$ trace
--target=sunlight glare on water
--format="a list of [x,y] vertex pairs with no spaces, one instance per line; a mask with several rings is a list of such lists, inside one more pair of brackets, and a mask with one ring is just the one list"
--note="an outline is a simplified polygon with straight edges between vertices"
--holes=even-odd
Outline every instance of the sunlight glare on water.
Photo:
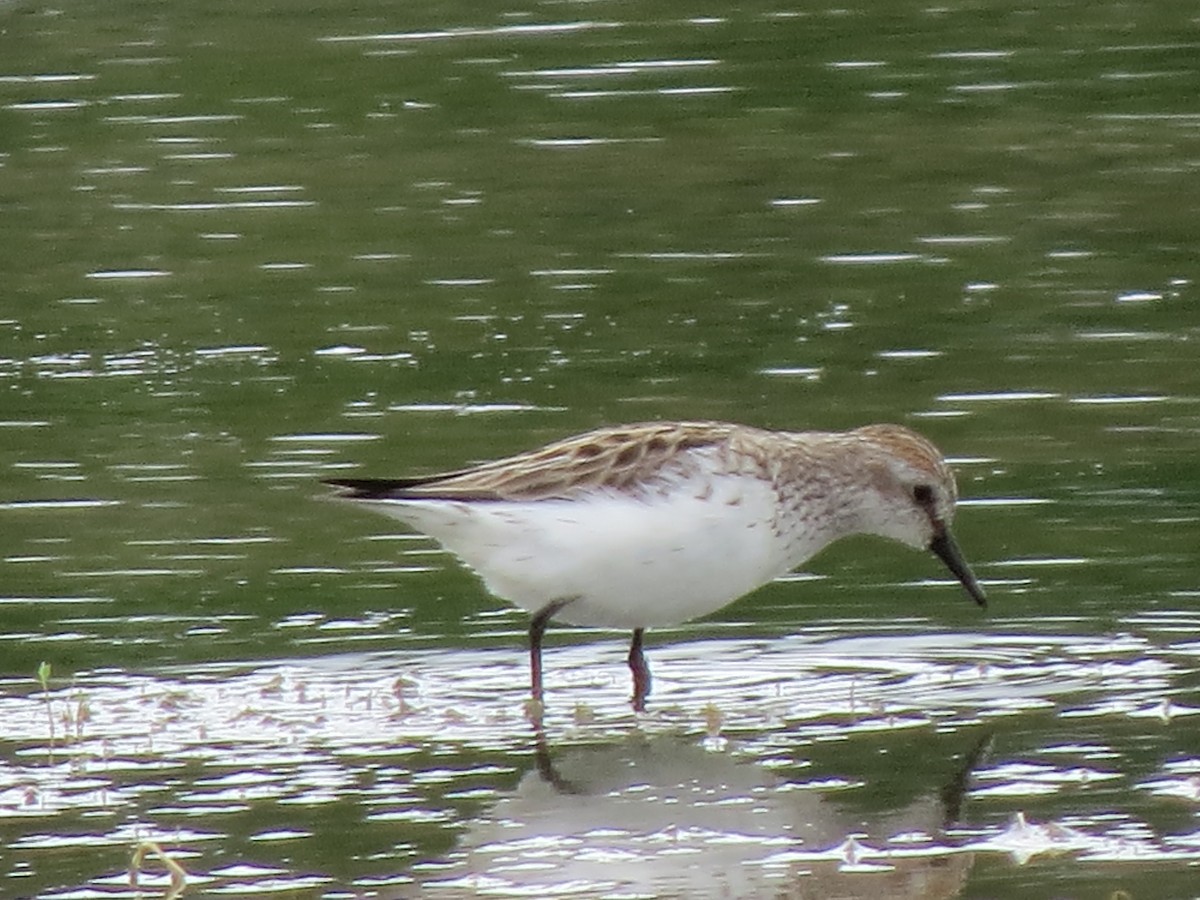
[[[152,839],[189,871],[189,894],[305,897],[635,896],[1085,898],[1193,896],[1200,859],[1197,530],[1200,495],[1194,188],[1196,145],[1194,11],[1182,4],[881,3],[703,9],[664,5],[320,4],[141,5],[113,0],[0,11],[0,239],[4,248],[0,372],[0,896],[62,899],[166,895],[171,881],[151,856],[135,889],[127,873],[134,841]],[[429,539],[330,502],[322,478],[419,476],[497,458],[603,425],[658,419],[733,420],[773,429],[846,429],[883,421],[914,425],[946,452],[959,478],[955,533],[990,596],[979,610],[929,555],[853,538],[707,620],[647,635],[656,684],[646,715],[630,712],[625,636],[550,629],[544,734],[527,721],[527,618],[503,607]]]
[[[545,655],[550,685],[544,739],[524,719],[525,659],[516,649],[343,655],[254,667],[222,665],[151,677],[98,672],[63,688],[0,699],[0,713],[16,752],[0,789],[0,821],[23,820],[25,833],[9,850],[27,861],[63,843],[35,825],[79,816],[71,846],[118,846],[136,838],[172,842],[200,884],[253,885],[264,892],[314,884],[303,871],[223,867],[204,848],[242,833],[253,842],[303,842],[313,835],[300,811],[330,804],[364,808],[355,845],[371,849],[379,874],[360,883],[420,881],[447,893],[490,885],[504,897],[537,890],[682,890],[698,879],[717,878],[749,890],[813,865],[819,882],[876,867],[911,878],[941,858],[964,878],[975,854],[1004,854],[1019,862],[1066,851],[1109,861],[1129,857],[1200,861],[1200,849],[1141,822],[1137,839],[1128,836],[1137,813],[1099,805],[1094,816],[1065,823],[1026,820],[965,828],[957,824],[961,803],[990,798],[1029,803],[1046,794],[1098,790],[1125,775],[1120,754],[1087,745],[1047,747],[1028,762],[987,763],[988,735],[1018,728],[1025,718],[1058,708],[1066,728],[1080,717],[1134,717],[1168,702],[1180,660],[1137,639],[938,633],[688,641],[651,647],[657,678],[651,712],[635,721],[626,704],[628,685],[620,648],[606,642],[556,647]],[[952,765],[928,783],[929,795],[879,818],[845,818],[855,791],[828,781],[831,748],[876,732],[955,744],[966,770],[955,776]],[[475,811],[459,845],[445,860],[408,868],[405,849],[387,851],[389,823],[443,822],[464,801]],[[1150,795],[1194,799],[1195,761],[1176,760],[1140,786]],[[948,812],[942,780],[954,778],[963,792]],[[615,881],[610,862],[623,861]]]

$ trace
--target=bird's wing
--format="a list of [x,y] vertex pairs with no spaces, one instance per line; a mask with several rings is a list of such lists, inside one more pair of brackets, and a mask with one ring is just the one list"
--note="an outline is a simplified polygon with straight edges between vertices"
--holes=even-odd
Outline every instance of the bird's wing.
[[605,488],[627,490],[652,480],[667,464],[678,460],[689,451],[718,444],[728,439],[735,426],[716,423],[650,423],[599,429],[530,452],[467,469],[423,477],[394,479],[329,479],[325,483],[344,488],[346,499],[379,500],[426,499],[471,500],[537,500],[569,497],[583,491]]

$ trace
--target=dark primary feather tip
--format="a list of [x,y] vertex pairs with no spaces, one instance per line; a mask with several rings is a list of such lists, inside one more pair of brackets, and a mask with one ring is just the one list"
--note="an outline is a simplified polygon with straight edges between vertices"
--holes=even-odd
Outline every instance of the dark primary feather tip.
[[337,496],[344,499],[387,499],[421,482],[414,479],[351,479],[323,479],[322,483],[341,489]]

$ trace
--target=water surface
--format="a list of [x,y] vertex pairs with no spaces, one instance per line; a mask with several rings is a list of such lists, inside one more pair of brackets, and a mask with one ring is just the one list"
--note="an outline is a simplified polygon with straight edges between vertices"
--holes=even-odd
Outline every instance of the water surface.
[[[133,897],[126,870],[136,841],[155,840],[189,871],[187,895],[390,896],[798,896],[1187,897],[1197,869],[1197,525],[1200,490],[1193,178],[1198,136],[1195,23],[1182,5],[953,3],[692,9],[610,2],[514,7],[501,2],[426,7],[73,4],[0,8],[0,672],[0,895],[20,897]],[[773,428],[840,428],[896,420],[928,433],[954,459],[963,496],[955,531],[993,600],[981,614],[929,555],[855,539],[705,621],[651,634],[656,693],[645,718],[628,711],[623,636],[556,627],[547,640],[548,714],[540,736],[524,716],[524,617],[503,608],[428,540],[324,499],[320,477],[434,471],[520,450],[597,425],[657,418],[730,419]],[[140,882],[162,895],[169,880],[151,861]]]

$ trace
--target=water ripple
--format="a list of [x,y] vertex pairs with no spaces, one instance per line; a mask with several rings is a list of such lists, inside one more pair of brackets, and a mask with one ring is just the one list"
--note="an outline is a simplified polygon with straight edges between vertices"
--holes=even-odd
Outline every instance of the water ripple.
[[[1119,638],[1042,634],[870,634],[691,641],[651,648],[657,680],[650,713],[636,717],[628,708],[623,646],[605,642],[549,649],[546,732],[536,732],[525,718],[526,658],[515,650],[443,650],[353,654],[261,665],[212,664],[141,675],[112,671],[85,673],[44,693],[6,684],[0,702],[8,742],[0,778],[0,834],[23,822],[9,848],[25,860],[150,838],[180,850],[197,883],[256,892],[337,883],[364,885],[365,873],[290,871],[285,846],[324,835],[306,811],[335,807],[351,814],[358,840],[390,866],[391,875],[371,875],[372,884],[423,884],[448,896],[486,887],[503,895],[553,895],[570,887],[592,897],[610,891],[700,891],[715,878],[743,897],[800,876],[849,896],[869,895],[850,875],[885,871],[909,885],[894,896],[908,896],[935,869],[949,880],[942,897],[956,892],[979,853],[1001,853],[1020,863],[1043,854],[1069,853],[1105,860],[1160,858],[1200,860],[1200,843],[1161,834],[1142,822],[1137,839],[1128,837],[1129,813],[1086,823],[985,816],[983,827],[944,829],[965,801],[975,809],[1063,794],[1088,796],[1129,775],[1114,747],[1069,740],[1072,719],[1104,717],[1129,722],[1150,714],[1164,727],[1196,711],[1173,699],[1176,681],[1188,671],[1169,650],[1130,634]],[[939,774],[918,794],[863,819],[851,801],[891,777],[868,756],[852,761],[865,747],[913,743],[928,748]],[[992,735],[1019,731],[1025,718],[1061,715],[1064,735],[1036,755],[991,758]],[[1198,764],[1176,759],[1138,786],[1147,796],[1194,804]],[[280,845],[278,865],[239,867],[206,856],[205,843],[242,846],[249,861]],[[434,851],[438,835],[455,836],[455,850]],[[84,890],[103,890],[107,876],[96,870]],[[331,628],[362,623],[311,621]]]

